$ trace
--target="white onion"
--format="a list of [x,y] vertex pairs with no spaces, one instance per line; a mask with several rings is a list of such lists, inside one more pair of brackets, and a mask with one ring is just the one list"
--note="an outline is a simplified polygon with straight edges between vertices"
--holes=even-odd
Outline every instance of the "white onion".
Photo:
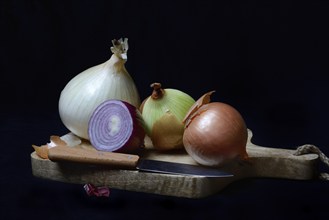
[[96,107],[108,99],[116,99],[125,101],[138,108],[140,104],[140,99],[138,91],[134,82],[124,66],[127,58],[128,43],[126,37],[125,40],[112,40],[113,46],[111,49],[113,54],[109,60],[103,63],[90,68],[82,72],[69,81],[61,93],[59,101],[59,111],[60,117],[63,123],[71,132],[80,137],[87,139],[89,139],[88,132],[88,123],[91,116]]

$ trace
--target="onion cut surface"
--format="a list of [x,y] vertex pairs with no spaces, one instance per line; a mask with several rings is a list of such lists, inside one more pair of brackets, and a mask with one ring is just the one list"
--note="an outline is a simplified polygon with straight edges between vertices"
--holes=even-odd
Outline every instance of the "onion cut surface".
[[125,101],[117,100],[107,100],[98,106],[93,113],[90,119],[88,127],[88,133],[91,143],[96,149],[101,151],[122,152],[127,152],[131,153],[143,147],[144,143],[145,133],[143,126],[143,121],[139,110],[134,106]]

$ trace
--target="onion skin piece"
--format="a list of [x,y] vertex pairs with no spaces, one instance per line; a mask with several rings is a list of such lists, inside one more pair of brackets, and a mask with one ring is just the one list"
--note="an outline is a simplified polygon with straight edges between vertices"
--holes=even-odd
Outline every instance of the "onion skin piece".
[[214,90],[205,94],[198,99],[190,108],[183,120],[183,122],[185,125],[185,127],[187,127],[192,119],[193,119],[195,115],[198,110],[199,109],[204,105],[210,103],[210,96],[215,92]]
[[136,107],[127,102],[120,100],[107,100],[98,106],[91,116],[88,127],[88,135],[89,135],[91,144],[99,151],[106,151],[126,153],[135,153],[144,147],[144,143],[145,133],[143,125],[143,120],[139,111]]
[[154,123],[152,130],[152,135],[151,139],[153,144],[156,148],[158,150],[167,150],[182,149],[183,147],[183,141],[182,139],[184,131],[184,128],[182,124],[177,118],[175,115],[174,115],[169,111],[168,111],[160,118]]
[[[224,103],[218,102],[207,103],[207,100],[198,100],[196,104],[191,108],[190,113],[185,119],[185,128],[183,138],[184,147],[188,154],[197,162],[202,165],[209,166],[221,166],[235,159],[244,160],[248,158],[246,150],[246,146],[248,135],[247,127],[244,120],[241,115],[236,109],[229,105]],[[212,91],[199,99],[206,98],[210,101],[209,97],[212,93]]]

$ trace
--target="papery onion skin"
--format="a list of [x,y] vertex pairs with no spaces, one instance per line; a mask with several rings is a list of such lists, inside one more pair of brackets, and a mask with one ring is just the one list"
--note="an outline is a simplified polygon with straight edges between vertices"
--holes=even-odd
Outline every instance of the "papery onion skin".
[[151,138],[153,146],[158,150],[166,150],[183,149],[183,143],[182,139],[184,131],[184,127],[182,123],[178,120],[176,116],[174,115],[169,111],[168,111],[154,123],[152,130],[152,138]]
[[132,78],[127,71],[124,65],[127,59],[126,55],[128,47],[127,38],[123,42],[121,38],[119,41],[113,40],[113,46],[111,49],[113,53],[110,59],[103,63],[89,68],[77,75],[69,81],[62,91],[59,100],[59,113],[61,120],[67,129],[76,135],[87,140],[89,139],[88,132],[88,123],[91,115],[95,108],[103,102],[109,99],[118,99],[128,102],[138,108],[140,104],[140,97],[136,86]]
[[137,108],[127,102],[120,100],[107,100],[98,106],[93,113],[90,119],[88,127],[88,132],[91,144],[99,151],[106,151],[126,153],[135,153],[144,147],[144,142],[145,134],[142,116]]
[[239,112],[231,106],[227,104],[219,102],[213,102],[208,104],[203,104],[189,117],[191,117],[186,126],[183,137],[184,146],[188,154],[199,164],[207,166],[221,166],[235,159],[239,159],[243,160],[247,158],[246,146],[248,135],[247,127],[244,120]]

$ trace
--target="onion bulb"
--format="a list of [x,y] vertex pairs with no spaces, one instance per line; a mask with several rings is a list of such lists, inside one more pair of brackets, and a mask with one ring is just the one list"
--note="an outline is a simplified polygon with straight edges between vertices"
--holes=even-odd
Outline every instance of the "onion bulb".
[[183,139],[184,146],[188,154],[197,162],[202,165],[209,166],[221,166],[235,159],[241,159],[243,160],[247,158],[246,146],[248,134],[247,127],[244,120],[239,112],[231,106],[227,104],[219,102],[210,102],[210,97],[213,92],[214,91],[207,93],[198,100],[190,109],[183,121],[185,124],[185,129]]
[[143,126],[143,120],[141,115],[138,109],[134,106],[124,101],[118,100],[107,100],[98,106],[93,113],[90,119],[88,127],[88,133],[91,143],[97,150],[104,151],[127,152],[133,152],[141,148],[144,144],[145,133]]
[[126,37],[124,40],[112,40],[113,46],[110,51],[114,52],[109,60],[101,64],[92,67],[82,72],[69,81],[62,91],[59,100],[59,111],[60,117],[63,123],[71,132],[80,137],[87,139],[89,139],[88,132],[88,123],[91,115],[97,106],[106,100],[111,99],[116,99],[125,101],[133,105],[138,108],[140,104],[140,98],[137,89],[133,80],[127,71],[124,65],[127,59],[128,41]]
[[158,150],[163,150],[182,149],[184,148],[182,139],[184,131],[184,125],[182,122],[186,114],[195,101],[192,97],[185,93],[179,90],[167,88],[168,89],[162,89],[160,83],[154,83],[150,85],[153,89],[152,95],[146,98],[143,102],[140,109],[145,123],[146,134],[150,137],[154,148]]

